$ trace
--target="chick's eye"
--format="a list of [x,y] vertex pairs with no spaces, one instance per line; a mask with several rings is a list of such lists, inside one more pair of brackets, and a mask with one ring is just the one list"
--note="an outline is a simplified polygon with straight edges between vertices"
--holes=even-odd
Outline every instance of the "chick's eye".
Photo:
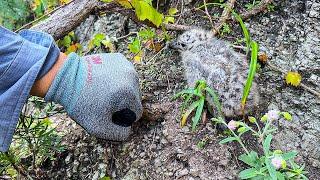
[[182,47],[185,47],[187,45],[185,44],[181,44]]

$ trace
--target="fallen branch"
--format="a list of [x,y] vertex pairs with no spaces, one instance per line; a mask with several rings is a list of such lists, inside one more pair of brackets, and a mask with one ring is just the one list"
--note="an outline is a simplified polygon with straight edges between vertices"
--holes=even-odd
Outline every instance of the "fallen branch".
[[[73,0],[73,1],[58,9],[53,12],[48,18],[33,26],[30,28],[32,29],[46,32],[52,35],[55,39],[59,39],[63,37],[78,26],[83,20],[89,16],[91,12],[93,12],[96,8],[97,7],[103,3],[97,0]],[[116,4],[112,3],[108,3],[105,8],[111,9],[116,7]]]

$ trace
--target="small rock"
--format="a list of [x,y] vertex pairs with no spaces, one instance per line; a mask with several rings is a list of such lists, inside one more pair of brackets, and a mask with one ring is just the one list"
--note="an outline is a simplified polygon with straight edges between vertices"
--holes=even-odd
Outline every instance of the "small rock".
[[73,173],[77,173],[78,172],[78,168],[80,163],[76,160],[73,162],[73,166],[72,171]]
[[65,163],[68,164],[70,163],[71,158],[71,154],[67,154],[69,155],[65,158]]
[[93,176],[92,179],[93,180],[98,180],[99,176],[99,171],[95,171]]
[[177,178],[187,175],[189,173],[188,169],[184,168],[186,169],[180,170],[182,171],[177,171],[176,175],[177,177]]

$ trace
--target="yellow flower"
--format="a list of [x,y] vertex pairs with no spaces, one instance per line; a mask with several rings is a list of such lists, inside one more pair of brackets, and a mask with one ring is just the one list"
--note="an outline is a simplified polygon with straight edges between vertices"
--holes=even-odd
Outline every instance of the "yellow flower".
[[302,79],[300,74],[297,72],[293,72],[289,71],[286,76],[286,78],[285,76],[286,82],[287,84],[291,84],[292,86],[296,86],[300,85],[301,79]]

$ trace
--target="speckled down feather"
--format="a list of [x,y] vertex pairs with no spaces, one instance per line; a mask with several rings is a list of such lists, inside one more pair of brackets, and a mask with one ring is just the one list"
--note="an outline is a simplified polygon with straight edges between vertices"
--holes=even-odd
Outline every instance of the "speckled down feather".
[[[241,101],[243,90],[244,88],[249,67],[245,56],[234,51],[226,41],[220,40],[214,37],[211,32],[199,29],[193,29],[183,33],[183,34],[179,36],[172,46],[180,51],[185,71],[185,77],[189,86],[194,86],[197,80],[206,80],[209,87],[215,89],[219,96],[222,106],[222,111],[226,117],[235,117],[242,115],[241,108]],[[247,101],[245,114],[252,111],[258,104],[259,100],[259,91],[256,83],[254,81]],[[212,99],[207,97],[209,103],[212,107],[213,105]]]

